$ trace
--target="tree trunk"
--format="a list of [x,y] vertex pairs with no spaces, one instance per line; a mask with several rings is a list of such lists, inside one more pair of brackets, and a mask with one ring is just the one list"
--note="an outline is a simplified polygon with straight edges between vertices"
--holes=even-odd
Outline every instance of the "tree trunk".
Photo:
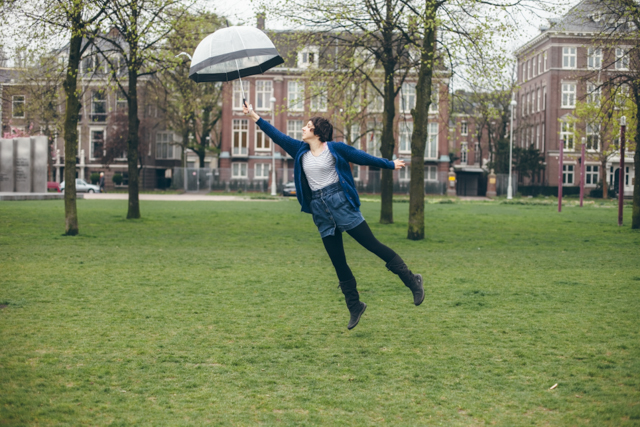
[[603,193],[602,196],[603,200],[608,198],[608,190],[607,177],[606,162],[607,164],[606,157],[601,163],[602,188]]
[[[129,93],[128,100],[128,171],[129,175],[128,192],[128,208],[127,219],[136,219],[140,218],[139,193],[138,159],[139,136],[138,133],[140,121],[138,117],[137,78],[138,78],[137,67],[131,66],[129,70],[129,76],[128,89]],[[130,53],[133,63],[137,62],[136,51]],[[130,45],[133,50],[136,47]]]
[[[385,67],[384,100],[383,125],[380,148],[382,157],[391,160],[395,146],[395,141],[393,133],[393,129],[395,114],[395,99],[394,64],[387,64]],[[393,223],[393,170],[385,169],[381,169],[381,206],[380,223],[385,224],[389,224]]]
[[[68,63],[66,77],[63,85],[66,96],[66,106],[64,126],[65,154],[65,169],[64,173],[65,181],[65,235],[73,236],[79,234],[76,199],[76,157],[78,153],[78,138],[77,129],[78,125],[79,103],[77,89],[77,78],[82,40],[81,31],[74,26],[71,32]],[[78,21],[73,20],[74,23]]]
[[411,240],[423,240],[425,235],[424,214],[424,163],[426,143],[428,135],[428,116],[431,100],[433,69],[435,46],[435,29],[433,17],[435,17],[436,6],[427,0],[424,20],[425,24],[423,46],[421,50],[421,61],[416,88],[416,107],[411,111],[414,121],[414,128],[411,141],[410,188],[410,198],[408,232],[407,238]]
[[[633,198],[632,213],[632,229],[640,229],[640,119],[636,119],[635,151],[634,158],[634,166],[635,170]],[[640,94],[637,88],[634,91],[636,105],[640,105]],[[622,191],[624,191],[624,184],[622,181],[620,184]]]

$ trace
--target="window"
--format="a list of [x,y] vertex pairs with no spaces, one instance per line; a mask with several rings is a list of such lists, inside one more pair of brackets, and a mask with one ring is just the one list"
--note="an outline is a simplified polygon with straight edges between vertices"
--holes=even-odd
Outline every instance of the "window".
[[526,112],[526,95],[524,94],[521,96],[520,103],[522,111],[521,115],[524,117]]
[[546,108],[547,93],[546,92],[546,86],[544,86],[543,89],[543,97],[542,106],[542,110],[545,110]]
[[355,181],[356,179],[356,181],[360,180],[360,165],[354,164],[352,164],[352,175]]
[[352,126],[351,124],[349,139],[348,143],[353,144],[353,146],[359,149],[360,147],[360,125],[358,124],[353,124]]
[[431,113],[437,113],[439,108],[438,103],[439,105],[439,86],[438,84],[434,84],[433,86],[432,84],[431,103],[429,109],[430,114]]
[[406,166],[406,167],[399,169],[398,173],[398,177],[399,181],[405,181],[403,182],[410,181],[410,166]]
[[248,119],[234,119],[232,128],[233,132],[232,141],[232,155],[242,155],[246,156],[248,153]]
[[562,122],[561,126],[561,130],[560,139],[565,141],[564,148],[565,150],[574,151],[574,125],[566,122]]
[[326,83],[322,82],[319,82],[314,85],[313,90],[313,94],[311,98],[310,105],[311,111],[318,112],[327,112],[327,96]]
[[105,155],[104,147],[105,139],[105,129],[90,129],[90,158],[93,159],[100,158]]
[[107,96],[105,90],[93,90],[91,98],[91,122],[105,122],[107,114]]
[[307,68],[318,65],[319,53],[319,48],[311,46],[312,47],[307,47],[301,50],[298,54],[298,68]]
[[474,145],[474,164],[479,165],[481,161],[481,156],[480,145],[477,141]]
[[531,113],[531,93],[528,93],[526,96],[526,113],[529,114]]
[[468,126],[467,122],[461,122],[461,129],[460,134],[464,136],[467,136],[468,134]]
[[345,89],[345,107],[348,108],[353,107],[359,110],[361,103],[361,94],[360,87],[354,83]]
[[297,140],[302,140],[302,133],[303,121],[301,120],[288,120],[287,123],[287,135]]
[[411,153],[411,139],[413,131],[413,122],[409,122],[401,121],[399,125],[399,153]]
[[562,68],[576,68],[576,48],[574,47],[563,47],[563,54],[562,56],[563,60],[562,64]]
[[574,173],[575,165],[569,164],[564,164],[563,167],[563,185],[573,185],[574,183]]
[[600,139],[600,125],[596,125],[591,123],[587,123],[586,128],[586,135],[587,133],[586,142],[586,149],[590,151],[599,151]]
[[562,108],[575,108],[576,88],[576,84],[572,83],[562,83]]
[[128,105],[127,100],[125,93],[121,90],[118,90],[116,96],[116,111],[122,113],[126,113],[128,109]]
[[[271,141],[265,133],[260,129],[258,125],[255,125],[255,151],[271,151]],[[266,121],[270,123],[270,119]]]
[[543,70],[542,65],[542,59],[543,55],[542,54],[538,54],[537,56],[538,60],[538,74],[542,74]]
[[12,118],[25,118],[25,96],[19,95],[15,95],[17,96],[12,96]]
[[628,50],[626,49],[620,48],[616,48],[615,51],[616,60],[615,63],[615,69],[618,70],[627,70],[629,67],[629,63]]
[[437,159],[438,147],[438,123],[437,122],[433,123],[428,123],[428,136],[425,153],[426,158],[433,159]]
[[625,105],[629,99],[629,95],[630,91],[629,86],[624,84],[615,89],[614,101],[614,109],[621,109],[625,107]]
[[370,122],[366,125],[369,130],[366,137],[367,138],[366,151],[367,153],[377,157],[381,156],[380,150],[381,138],[381,123]]
[[543,54],[543,61],[544,71],[547,71],[548,68],[547,63],[547,52],[546,50]]
[[460,155],[461,159],[461,164],[465,165],[467,162],[468,146],[466,142],[462,142],[464,143],[461,143]]
[[243,106],[243,95],[247,103],[250,103],[250,82],[245,80],[242,81],[242,86],[240,86],[240,80],[233,81],[233,95],[232,110],[242,110]]
[[384,99],[382,95],[376,90],[376,88],[369,84],[367,94],[367,107],[370,112],[375,113],[379,113],[384,111]]
[[585,165],[585,185],[596,185],[599,181],[599,166],[597,165]]
[[597,86],[596,85],[591,83],[587,83],[587,94],[586,99],[587,103],[597,104],[598,105],[600,104],[601,94],[601,87]]
[[425,166],[425,180],[430,181],[437,181],[437,166],[429,165],[431,166]]
[[247,179],[248,177],[247,170],[248,172],[248,164],[246,163],[239,163],[236,162],[232,163],[232,179]]
[[541,125],[541,152],[544,152],[545,146],[545,125],[543,122]]
[[591,69],[600,69],[602,66],[602,50],[599,48],[588,48],[588,68]]
[[536,125],[536,131],[535,144],[535,148],[538,149],[539,149],[540,145],[540,125]]
[[156,132],[156,159],[170,159],[179,158],[179,151],[178,147],[173,145],[173,132]]
[[271,99],[273,91],[272,81],[268,80],[258,80],[255,82],[256,92],[255,109],[264,111],[265,110],[270,110],[271,106]]
[[304,83],[299,81],[289,81],[288,84],[288,95],[287,93],[288,109],[291,111],[304,111]]
[[537,92],[537,112],[540,112],[541,110],[541,90],[539,87],[536,92]]
[[527,61],[528,67],[528,79],[531,79],[532,77],[532,60],[528,60],[530,61]]
[[257,179],[269,179],[270,164],[266,163],[256,163],[254,167],[254,178]]
[[403,113],[410,113],[413,108],[414,110],[416,103],[416,85],[413,83],[403,83],[401,91],[401,102],[400,111]]

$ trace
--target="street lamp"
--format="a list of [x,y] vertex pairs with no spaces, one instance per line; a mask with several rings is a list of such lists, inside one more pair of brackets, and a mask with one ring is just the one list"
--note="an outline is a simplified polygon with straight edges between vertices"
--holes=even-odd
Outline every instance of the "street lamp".
[[515,94],[514,94],[510,103],[511,108],[510,121],[510,144],[509,167],[508,185],[507,194],[507,200],[511,200],[513,195],[512,178],[512,157],[513,135],[513,122],[514,110],[517,103],[515,99]]
[[[272,168],[271,179],[272,183],[271,184],[271,196],[276,196],[276,183],[275,160],[275,151],[274,142],[272,139],[271,143],[272,149],[272,165],[271,170]],[[275,120],[275,108],[276,98],[272,96],[270,100],[272,111],[272,125],[274,126],[276,125]]]

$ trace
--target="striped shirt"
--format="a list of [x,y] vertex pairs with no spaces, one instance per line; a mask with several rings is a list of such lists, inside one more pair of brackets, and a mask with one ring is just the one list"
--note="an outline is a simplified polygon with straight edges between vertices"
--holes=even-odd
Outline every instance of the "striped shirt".
[[314,192],[330,185],[340,181],[335,167],[336,161],[327,146],[324,151],[317,157],[313,155],[311,151],[305,153],[302,157],[302,165],[308,181],[309,185]]

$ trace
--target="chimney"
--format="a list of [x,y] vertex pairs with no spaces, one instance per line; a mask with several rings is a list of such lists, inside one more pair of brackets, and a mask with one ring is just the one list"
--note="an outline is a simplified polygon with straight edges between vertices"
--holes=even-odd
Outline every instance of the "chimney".
[[264,31],[265,29],[265,14],[263,13],[258,13],[257,16],[257,28]]

